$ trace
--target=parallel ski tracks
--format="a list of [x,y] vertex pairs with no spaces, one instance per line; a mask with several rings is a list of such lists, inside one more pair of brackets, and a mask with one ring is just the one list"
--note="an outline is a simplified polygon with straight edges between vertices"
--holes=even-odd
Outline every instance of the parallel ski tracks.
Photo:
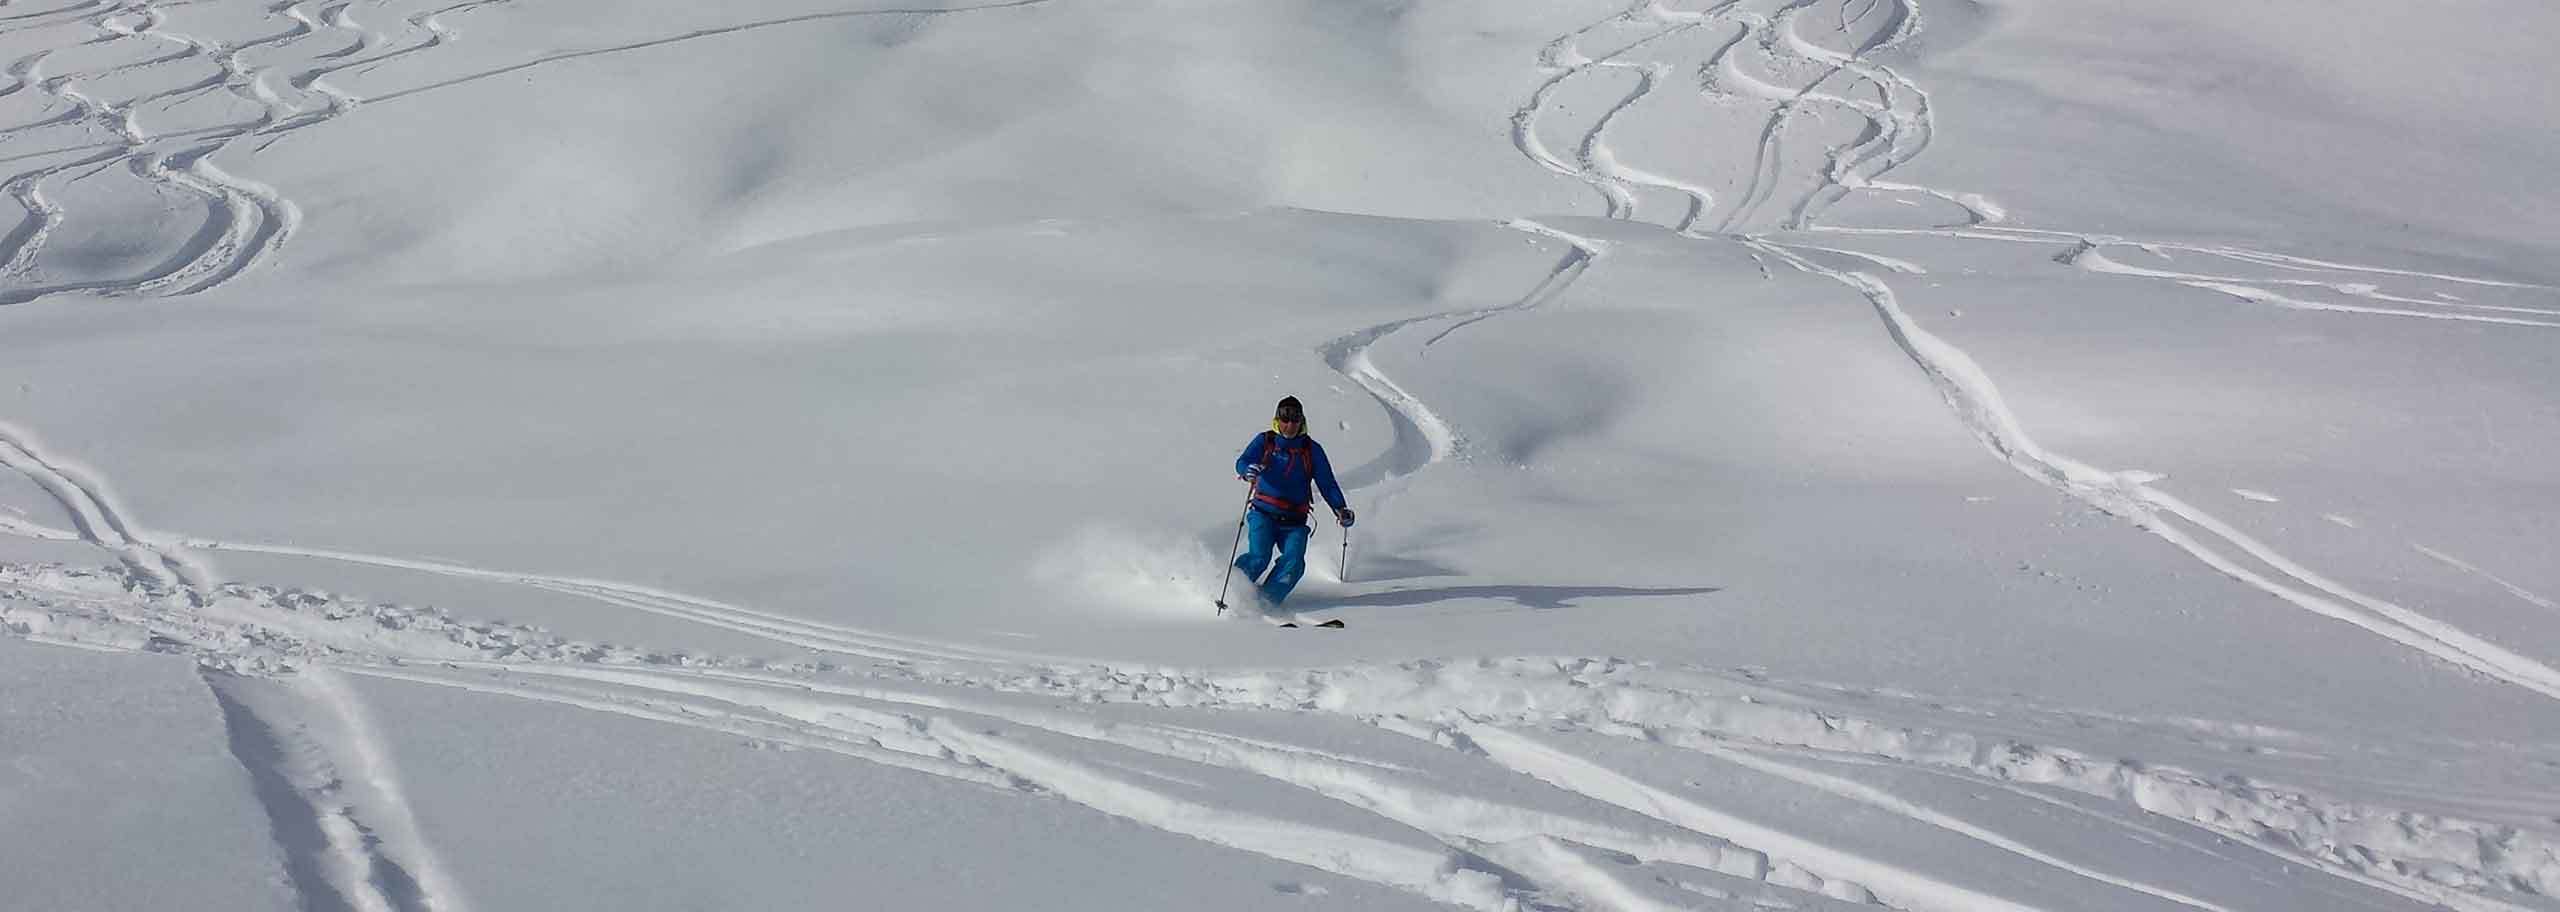
[[462,894],[416,827],[414,817],[365,714],[338,673],[323,669],[285,679],[253,678],[208,669],[201,673],[222,712],[232,751],[250,775],[259,800],[267,809],[289,878],[307,908],[342,908],[367,912],[432,912],[465,908]]
[[[1593,659],[1526,659],[1245,673],[961,658],[830,666],[693,657],[677,662],[560,642],[533,630],[457,626],[431,613],[402,613],[395,625],[376,621],[382,610],[289,593],[247,598],[234,586],[215,592],[222,624],[207,628],[192,604],[171,595],[77,583],[40,568],[0,566],[0,628],[97,644],[138,641],[118,627],[152,629],[151,651],[177,651],[220,666],[208,675],[284,674],[287,682],[343,674],[546,702],[811,750],[1075,804],[1248,852],[1319,866],[1466,907],[1496,909],[1512,898],[1575,906],[1591,870],[1555,867],[1541,840],[1900,909],[2050,908],[2015,898],[1745,818],[1693,797],[1635,789],[1599,761],[1527,746],[1550,731],[1698,752],[1872,807],[2070,876],[2201,910],[2233,909],[2232,903],[2054,856],[2002,831],[1929,811],[1869,787],[1790,772],[1746,750],[1925,770],[2078,814],[2043,788],[2129,805],[2299,859],[2276,847],[2322,844],[2387,813],[2164,764],[2109,760],[1984,733],[1920,728],[1818,702],[1757,677]],[[1171,779],[1132,775],[1106,757],[1121,750],[1280,782],[1430,836],[1431,844],[1378,843],[1352,866],[1322,848],[1368,838],[1221,802]],[[2549,837],[2437,817],[2423,825],[2448,834],[2478,831],[2481,854],[2332,859],[2320,866],[2376,890],[2477,910],[2521,908],[2486,896],[2381,875],[2397,866],[2530,874],[2558,860]],[[1148,707],[1334,714],[1421,742],[1397,754],[1229,734],[1201,715],[1175,724],[1149,721]],[[379,746],[359,733],[306,756],[332,770],[379,766]],[[403,837],[383,857],[425,880],[450,879],[419,840]],[[1487,793],[1457,783],[1501,769],[1552,784],[1548,798],[1514,788]],[[325,804],[379,831],[389,802],[355,796]],[[2192,831],[2139,836],[2208,855],[2224,850]],[[2437,852],[2467,841],[2429,837],[2408,844]],[[354,779],[397,789],[380,770]],[[1094,704],[1125,704],[1137,713],[1097,713]],[[386,908],[417,908],[391,892]]]
[[[416,912],[457,906],[432,900],[428,885],[444,885],[409,815],[375,740],[360,735],[361,711],[339,680],[321,673],[282,683],[248,683],[231,672],[207,666],[201,674],[222,709],[234,753],[251,775],[285,856],[287,872],[308,904],[393,912]],[[42,450],[26,432],[0,424],[0,463],[30,479],[50,494],[75,523],[77,538],[116,554],[142,591],[165,604],[161,614],[189,616],[206,607],[221,588],[212,569],[189,551],[128,521],[104,487]],[[162,632],[147,632],[145,643],[166,641]]]
[[213,571],[185,552],[167,545],[127,521],[102,485],[84,479],[86,474],[55,458],[49,458],[28,432],[0,423],[0,463],[26,477],[52,496],[76,525],[77,537],[116,555],[131,570],[158,586],[194,592],[213,585]]
[[662,589],[589,578],[487,570],[445,562],[401,558],[328,549],[185,538],[185,546],[211,552],[260,553],[377,566],[512,585],[564,594],[743,634],[787,646],[843,655],[892,661],[974,660],[1029,660],[1030,655],[879,634],[858,628],[825,624]]

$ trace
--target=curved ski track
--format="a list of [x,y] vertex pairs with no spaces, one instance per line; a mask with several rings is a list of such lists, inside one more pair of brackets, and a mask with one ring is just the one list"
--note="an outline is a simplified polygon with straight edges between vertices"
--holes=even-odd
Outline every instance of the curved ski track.
[[[238,144],[257,151],[293,132],[327,123],[368,103],[385,102],[563,60],[636,50],[743,31],[843,18],[946,15],[1032,6],[1048,0],[1013,0],[979,6],[857,9],[822,12],[697,30],[649,41],[550,54],[522,63],[363,98],[333,88],[326,77],[430,51],[455,39],[446,17],[514,0],[460,0],[399,17],[397,34],[380,32],[358,20],[360,2],[391,16],[390,0],[254,0],[265,18],[284,23],[275,33],[234,44],[175,30],[168,11],[189,6],[247,6],[252,0],[103,0],[0,20],[0,31],[79,29],[86,37],[23,56],[5,67],[10,80],[0,97],[31,90],[48,97],[50,113],[30,123],[0,125],[0,160],[37,163],[0,181],[0,189],[26,211],[18,226],[0,237],[0,307],[64,292],[159,296],[204,292],[246,272],[273,255],[301,225],[300,209],[273,187],[226,172],[213,158]],[[196,199],[206,212],[204,226],[152,269],[125,276],[48,278],[41,258],[65,218],[76,217],[56,202],[60,185],[102,176],[119,163],[124,173],[177,198]],[[244,122],[166,130],[153,129],[149,122],[171,107],[216,91],[234,96],[261,113]],[[46,74],[48,59],[66,47],[132,46],[131,58],[90,70]],[[170,74],[160,83],[117,97],[93,96],[83,85],[113,79],[123,84],[160,71]],[[217,75],[196,78],[172,64],[210,62]],[[9,147],[48,139],[40,147],[19,153]],[[64,133],[85,141],[62,145]]]
[[[1605,217],[1652,222],[1689,236],[1729,236],[1761,225],[1760,213],[1788,182],[1822,177],[1810,190],[1789,204],[1775,227],[1809,226],[1823,209],[1855,189],[1878,189],[1929,195],[1964,209],[1975,223],[1994,221],[1997,213],[1962,195],[1881,182],[1878,176],[1918,156],[1930,141],[1932,121],[1925,92],[1890,68],[1865,59],[1902,43],[1919,30],[1920,16],[1907,2],[1854,14],[1843,12],[1842,23],[1854,23],[1881,13],[1892,26],[1850,48],[1829,48],[1800,35],[1799,19],[1824,0],[1788,0],[1773,7],[1764,0],[1731,0],[1697,11],[1680,10],[1649,0],[1558,38],[1540,50],[1539,65],[1549,76],[1511,116],[1514,146],[1545,169],[1586,183],[1603,196]],[[1621,162],[1605,138],[1613,123],[1682,72],[1694,75],[1700,105],[1764,105],[1769,113],[1753,144],[1748,180],[1732,200],[1720,200],[1707,187],[1713,182],[1666,173],[1664,167],[1633,168]],[[1785,175],[1780,146],[1790,124],[1815,107],[1849,113],[1865,121],[1864,140],[1829,151],[1819,175]],[[1556,154],[1541,130],[1547,122],[1579,116],[1557,107],[1556,96],[1566,85],[1616,72],[1639,73],[1639,82],[1619,103],[1586,121],[1573,141],[1573,158]],[[1733,35],[1702,55],[1647,56],[1685,31],[1729,28]],[[1684,199],[1688,210],[1674,217],[1651,217],[1638,206],[1635,188],[1666,190]],[[1810,78],[1756,74],[1741,58],[1744,50],[1790,70],[1816,73]],[[1597,53],[1583,51],[1582,42],[1608,36],[1617,30],[1633,30],[1640,36]],[[1882,103],[1851,98],[1860,84],[1873,87]],[[1711,218],[1716,227],[1712,235],[1697,228]]]
[[[1811,103],[1854,112],[1868,123],[1863,141],[1832,151],[1814,175],[1819,185],[1798,198],[1774,227],[1840,235],[1904,235],[2069,245],[2056,261],[2079,269],[2216,291],[2246,301],[2296,309],[2533,327],[2560,326],[2560,307],[2475,303],[2441,290],[2429,297],[2385,291],[2382,280],[2503,291],[2550,291],[2527,283],[2325,261],[2227,246],[2143,241],[1996,225],[2004,216],[1997,205],[1974,195],[1883,182],[1880,176],[1921,154],[1934,132],[1927,94],[1892,68],[1868,59],[1916,35],[1923,17],[1909,0],[1884,0],[1852,15],[1848,0],[1788,0],[1765,12],[1746,0],[1734,0],[1692,14],[1647,1],[1556,39],[1540,51],[1539,64],[1550,73],[1513,116],[1512,138],[1523,154],[1551,171],[1581,180],[1602,194],[1609,219],[1645,220],[1630,187],[1656,187],[1696,196],[1697,181],[1619,167],[1604,136],[1633,100],[1589,118],[1570,160],[1555,154],[1540,134],[1555,92],[1568,81],[1620,67],[1656,73],[1666,64],[1631,57],[1679,31],[1716,23],[1739,23],[1746,38],[1724,44],[1707,59],[1676,61],[1671,69],[1706,74],[1704,94],[1730,100],[1725,83],[1771,107],[1741,199],[1720,205],[1719,233],[1698,232],[1695,213],[1653,222],[1692,238],[1735,242],[1853,290],[1876,311],[1888,333],[1938,389],[1957,415],[1997,455],[2029,477],[2139,524],[2224,574],[2298,607],[2348,623],[2464,669],[2560,699],[2560,668],[2504,648],[2416,610],[2354,591],[2149,483],[2146,473],[2105,472],[2037,445],[2005,405],[1988,372],[1954,345],[1921,329],[1903,314],[1885,277],[1821,264],[1813,253],[1847,254],[1903,274],[1925,274],[1918,264],[1790,242],[1748,232],[1779,187],[1789,182],[1779,147],[1788,122]],[[1865,229],[1814,226],[1823,208],[1852,192],[1869,189],[1922,193],[1964,208],[1968,224],[1936,229]],[[1837,8],[1840,36],[1854,20],[1883,13],[1890,25],[1854,46],[1830,47],[1806,35],[1807,14],[1827,4]],[[2194,254],[2261,271],[2255,275],[2177,270],[2120,263],[2108,250]],[[1818,74],[1793,87],[1748,73],[1737,54],[1745,48]],[[1817,90],[1845,76],[1878,89],[1882,104]],[[1625,27],[1642,35],[1603,53],[1585,53],[1580,43]],[[2275,289],[2312,289],[2373,304],[2312,300]],[[1647,77],[1637,95],[1656,85]]]

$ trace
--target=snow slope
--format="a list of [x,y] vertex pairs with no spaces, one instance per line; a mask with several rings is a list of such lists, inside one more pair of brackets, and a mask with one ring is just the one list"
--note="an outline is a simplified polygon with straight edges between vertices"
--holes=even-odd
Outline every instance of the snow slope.
[[[447,909],[852,906],[1142,908],[2560,909],[2560,592],[2555,203],[2548,10],[2518,1],[2351,13],[2328,5],[1850,0],[1517,4],[1019,2],[920,8],[749,2],[95,0],[0,12],[0,186],[24,213],[0,244],[0,678],[2,894],[64,907]],[[1316,533],[1310,577],[1286,610],[1211,611],[1240,496],[1225,465],[1283,394],[1304,399],[1363,522]],[[1292,612],[1349,630],[1270,630]]]

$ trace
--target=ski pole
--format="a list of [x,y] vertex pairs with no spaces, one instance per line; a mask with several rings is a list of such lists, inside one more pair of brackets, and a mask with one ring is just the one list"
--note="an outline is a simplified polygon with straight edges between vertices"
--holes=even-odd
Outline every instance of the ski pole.
[[1341,582],[1349,583],[1349,574],[1348,553],[1350,542],[1350,528],[1347,524],[1342,527],[1343,532],[1342,555],[1340,564],[1341,570]]
[[1231,547],[1231,554],[1225,566],[1220,592],[1215,601],[1219,615],[1229,608],[1224,597],[1231,582],[1236,555],[1240,550],[1241,539],[1253,504],[1254,481],[1249,478],[1246,482],[1247,497],[1244,508],[1244,513],[1240,514],[1234,543]]

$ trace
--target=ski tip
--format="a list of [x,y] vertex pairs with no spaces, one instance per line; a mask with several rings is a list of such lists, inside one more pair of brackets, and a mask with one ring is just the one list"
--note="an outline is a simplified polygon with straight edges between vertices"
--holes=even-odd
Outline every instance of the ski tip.
[[1343,620],[1339,619],[1331,619],[1316,625],[1318,627],[1339,629],[1347,626]]

